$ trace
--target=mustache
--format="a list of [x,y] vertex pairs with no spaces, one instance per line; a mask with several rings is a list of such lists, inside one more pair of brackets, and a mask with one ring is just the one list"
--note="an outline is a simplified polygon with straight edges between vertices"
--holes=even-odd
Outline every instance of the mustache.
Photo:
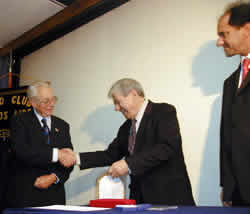
[[125,109],[121,109],[121,112],[126,113],[128,111]]
[[225,48],[230,48],[230,45],[229,44],[225,42],[223,46]]
[[128,111],[124,108],[120,108],[120,111],[123,113],[127,113]]

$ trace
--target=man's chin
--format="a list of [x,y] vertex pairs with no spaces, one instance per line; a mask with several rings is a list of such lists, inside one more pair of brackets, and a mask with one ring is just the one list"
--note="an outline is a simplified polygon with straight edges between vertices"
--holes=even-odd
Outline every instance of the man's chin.
[[224,52],[226,56],[227,57],[231,57],[237,54],[235,53],[234,53],[228,49],[226,48],[224,48]]
[[124,117],[128,120],[128,119],[132,119],[128,116],[130,115],[127,115],[123,113],[122,113]]
[[50,111],[46,112],[46,114],[47,116],[45,117],[47,117],[51,116],[53,113],[53,111]]
[[235,55],[236,55],[236,54],[228,52],[225,51],[226,58],[227,57],[231,57]]
[[131,119],[129,117],[123,114],[123,116],[127,119]]

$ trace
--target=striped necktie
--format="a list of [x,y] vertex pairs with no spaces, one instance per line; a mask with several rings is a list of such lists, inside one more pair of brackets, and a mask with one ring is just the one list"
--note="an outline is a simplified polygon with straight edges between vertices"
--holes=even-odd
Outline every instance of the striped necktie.
[[129,136],[129,141],[128,150],[131,155],[133,154],[135,144],[136,140],[136,121],[134,118],[131,123],[130,131]]
[[48,144],[50,144],[49,129],[48,127],[46,118],[43,118],[41,121],[43,125],[43,128],[45,136],[47,136],[48,142]]

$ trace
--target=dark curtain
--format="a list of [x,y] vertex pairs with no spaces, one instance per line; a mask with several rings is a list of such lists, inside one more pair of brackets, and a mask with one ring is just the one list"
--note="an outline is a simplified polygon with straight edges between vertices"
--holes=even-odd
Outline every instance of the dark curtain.
[[12,88],[18,88],[19,86],[20,75],[21,69],[21,58],[17,57],[14,57],[14,63],[12,67]]
[[[4,207],[5,201],[4,202],[5,196],[7,183],[8,175],[8,170],[7,166],[8,158],[8,143],[6,142],[6,138],[0,137],[0,169],[1,173],[0,192],[0,213]],[[6,57],[0,57],[0,88],[8,88],[9,86],[9,75],[8,77],[9,69],[9,56],[4,56]],[[1,119],[0,122],[1,124]]]
[[11,85],[9,85],[9,65],[10,63],[9,56],[0,57],[0,89],[7,88],[17,88],[19,87],[20,73],[21,62],[21,58],[17,57],[13,57],[12,72]]
[[9,78],[8,74],[9,70],[9,56],[3,56],[5,57],[0,57],[0,88],[8,88],[9,86]]
[[[8,140],[8,139],[0,135],[0,170],[1,174],[0,185],[0,214],[4,208],[5,204],[5,196],[7,189],[9,175],[8,166],[9,162],[10,164],[11,158],[10,146]],[[19,87],[20,63],[21,62],[20,58],[15,59],[13,60],[12,73],[12,78],[9,79],[9,69],[10,59],[9,61],[9,56],[4,56],[6,57],[0,57],[0,90],[2,90],[6,89],[10,87],[15,88]],[[3,122],[0,117],[0,123]],[[11,81],[11,85],[10,83],[10,79]]]

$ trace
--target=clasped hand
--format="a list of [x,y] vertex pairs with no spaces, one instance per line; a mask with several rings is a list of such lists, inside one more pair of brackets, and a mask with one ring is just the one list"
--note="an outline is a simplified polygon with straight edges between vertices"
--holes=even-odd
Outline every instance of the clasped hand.
[[108,174],[112,176],[113,178],[122,176],[127,175],[129,171],[128,169],[128,165],[126,161],[124,160],[121,160],[114,162],[111,166],[108,171]]
[[[77,157],[75,153],[69,148],[59,149],[59,160],[62,165],[67,168],[72,166],[76,164],[77,162]],[[113,178],[123,176],[128,174],[129,170],[127,162],[124,160],[121,160],[114,162],[109,169],[108,172]]]
[[53,174],[49,174],[41,176],[37,178],[36,179],[35,184],[34,182],[34,186],[40,189],[48,189],[52,184],[56,182],[57,178],[55,174],[51,173]]
[[73,149],[67,148],[63,148],[65,149],[60,149],[59,152],[59,161],[64,167],[68,167],[67,168],[72,166],[76,164],[77,160],[76,155],[72,150]]

